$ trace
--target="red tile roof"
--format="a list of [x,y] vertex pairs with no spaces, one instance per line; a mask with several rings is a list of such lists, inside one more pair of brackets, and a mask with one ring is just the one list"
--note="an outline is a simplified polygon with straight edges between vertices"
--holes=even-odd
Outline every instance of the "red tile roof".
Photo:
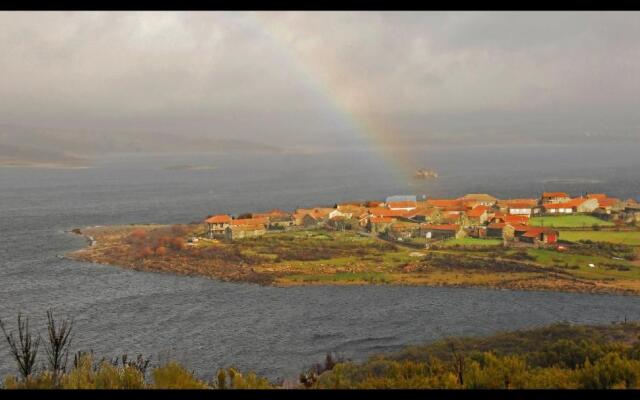
[[529,218],[528,216],[514,215],[508,215],[503,217],[506,223],[529,224]]
[[[510,199],[506,200],[502,200],[498,203],[500,204],[511,208],[529,208],[534,207],[539,204],[538,203],[538,199]],[[524,207],[516,207],[519,206],[523,206],[524,204]]]
[[422,207],[424,208],[419,208],[415,210],[411,211],[414,213],[412,214],[423,216],[431,216],[438,211],[434,208],[430,207]]
[[387,203],[387,207],[390,209],[400,209],[411,208],[415,209],[417,207],[417,203],[414,201],[399,201],[397,202],[391,202]]
[[528,229],[532,229],[527,225],[521,224],[513,224],[509,223],[508,225],[512,226],[513,227],[515,231],[521,231],[519,232],[530,230]]
[[369,213],[372,215],[378,216],[395,217],[405,216],[405,212],[401,210],[390,210],[386,208],[380,207],[375,207],[377,208],[372,208],[368,209]]
[[504,223],[490,223],[487,227],[487,228],[494,229],[502,229],[508,224]]
[[298,209],[296,210],[296,214],[302,215],[306,214],[311,216],[316,219],[320,219],[325,217],[330,213],[336,209],[330,208],[314,208],[312,209]]
[[467,216],[474,218],[480,217],[481,216],[486,213],[489,209],[489,207],[480,205],[475,207],[471,210],[467,212]]
[[604,197],[606,198],[595,198],[598,200],[599,206],[600,207],[611,207],[619,203],[619,199],[615,198],[608,198]]
[[464,205],[462,201],[461,200],[451,199],[428,199],[427,204],[431,206],[443,208],[456,208],[454,207],[463,208],[464,210]]
[[569,208],[577,207],[590,199],[584,198],[576,198],[565,202],[560,203],[544,204],[544,208],[548,209]]
[[245,219],[236,219],[231,221],[231,225],[234,226],[238,226],[257,225],[265,225],[269,222],[267,218],[247,218]]
[[543,198],[562,197],[570,197],[567,193],[563,192],[543,192],[542,196]]
[[521,236],[528,237],[536,237],[541,234],[543,233],[548,235],[551,234],[556,234],[556,231],[553,230],[548,228],[544,228],[540,227],[541,228],[535,227],[537,228],[530,228]]
[[229,215],[215,215],[205,220],[206,223],[213,224],[230,223],[232,219]]

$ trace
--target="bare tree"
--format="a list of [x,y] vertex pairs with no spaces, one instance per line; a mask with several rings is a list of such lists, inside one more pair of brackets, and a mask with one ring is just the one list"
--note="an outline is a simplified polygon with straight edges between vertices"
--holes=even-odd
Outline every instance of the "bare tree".
[[128,359],[128,354],[124,353],[118,360],[118,356],[111,361],[111,364],[117,367],[121,363],[121,367],[130,367],[135,369],[139,371],[143,375],[145,375],[151,360],[151,355],[147,359],[141,354],[137,355],[136,359],[132,360]]
[[18,366],[19,372],[25,380],[29,378],[34,370],[34,368],[40,340],[39,336],[34,340],[29,328],[29,321],[28,317],[23,320],[21,313],[18,316],[18,340],[14,337],[14,332],[7,333],[4,323],[0,319],[0,327],[9,345],[11,354]]
[[454,342],[449,340],[449,346],[453,359],[453,364],[454,368],[457,378],[458,383],[460,386],[464,386],[464,380],[465,360],[466,362],[465,356],[463,352],[458,350]]
[[69,355],[69,349],[71,341],[71,334],[73,326],[73,321],[68,319],[63,320],[57,328],[52,310],[47,310],[47,329],[49,342],[47,347],[45,348],[48,358],[49,368],[57,379],[61,372],[65,373]]

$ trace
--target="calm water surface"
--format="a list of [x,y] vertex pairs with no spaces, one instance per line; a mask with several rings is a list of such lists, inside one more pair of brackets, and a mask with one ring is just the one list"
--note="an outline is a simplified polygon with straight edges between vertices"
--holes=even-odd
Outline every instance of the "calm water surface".
[[[425,194],[431,196],[457,196],[467,192],[488,192],[501,197],[533,196],[542,190],[565,190],[575,193],[604,191],[623,198],[640,195],[639,146],[554,146],[424,150],[415,153],[426,168],[436,168],[442,179],[423,183],[401,178],[373,152],[340,152],[310,155],[260,156],[227,155],[117,156],[101,159],[94,168],[79,170],[45,170],[25,168],[0,168],[0,316],[13,326],[18,311],[31,316],[36,326],[42,326],[47,307],[76,318],[75,350],[90,349],[105,356],[142,353],[158,358],[176,358],[209,379],[218,367],[232,365],[273,377],[294,377],[306,366],[321,359],[328,350],[358,359],[377,352],[397,350],[404,345],[437,339],[444,335],[477,335],[562,321],[581,323],[604,323],[625,318],[640,319],[640,300],[634,297],[556,293],[385,286],[272,288],[248,284],[224,283],[206,279],[139,272],[61,259],[57,256],[85,245],[83,239],[64,233],[74,227],[123,223],[181,223],[194,221],[214,212],[236,213],[277,207],[287,209],[353,199],[382,198],[394,194]],[[0,343],[0,376],[14,371],[4,343]],[[168,170],[164,167],[183,164],[214,165],[214,170],[192,171]]]

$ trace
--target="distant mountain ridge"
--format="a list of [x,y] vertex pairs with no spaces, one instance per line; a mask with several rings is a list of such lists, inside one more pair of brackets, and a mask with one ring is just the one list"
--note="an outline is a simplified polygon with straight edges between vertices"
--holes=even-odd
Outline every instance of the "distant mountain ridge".
[[162,133],[138,132],[112,132],[56,130],[18,126],[0,125],[0,164],[8,164],[17,165],[22,163],[83,164],[88,163],[90,158],[94,156],[115,153],[166,153],[192,153],[239,152],[268,153],[283,153],[287,150],[277,146],[230,138],[210,138],[203,135],[185,135]]

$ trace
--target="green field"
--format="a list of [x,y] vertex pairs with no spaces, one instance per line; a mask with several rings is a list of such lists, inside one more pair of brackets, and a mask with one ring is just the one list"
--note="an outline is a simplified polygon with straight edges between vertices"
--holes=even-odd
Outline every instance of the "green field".
[[566,215],[562,216],[548,216],[531,218],[530,225],[535,226],[542,226],[554,228],[588,228],[594,225],[598,225],[602,227],[613,226],[614,224],[589,215]]
[[438,243],[439,245],[448,247],[457,245],[464,246],[498,246],[502,244],[502,241],[497,239],[481,239],[469,237],[457,239],[449,239],[443,242]]
[[626,231],[628,232],[620,231],[560,231],[560,238],[563,240],[572,241],[589,240],[593,241],[617,243],[635,246],[640,246],[640,231]]
[[[625,260],[617,260],[610,257],[594,255],[563,253],[552,250],[544,249],[528,249],[527,253],[535,258],[535,261],[546,266],[551,266],[563,268],[564,265],[570,267],[565,271],[577,277],[589,279],[640,279],[640,268]],[[594,268],[589,267],[589,264],[595,264]],[[624,270],[617,269],[622,267]]]

